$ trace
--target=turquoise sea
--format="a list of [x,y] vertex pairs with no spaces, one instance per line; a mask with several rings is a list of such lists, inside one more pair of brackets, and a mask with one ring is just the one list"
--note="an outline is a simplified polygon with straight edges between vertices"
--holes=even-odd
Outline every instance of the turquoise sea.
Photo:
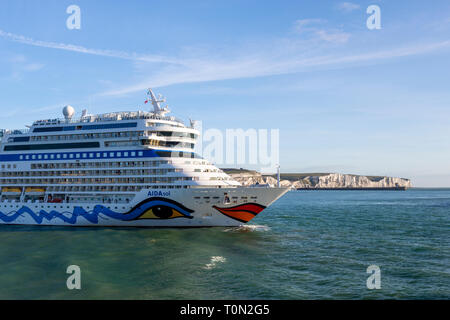
[[[135,228],[97,228],[0,226],[0,299],[450,299],[450,189],[412,189],[407,191],[292,191],[254,219],[250,225],[242,228],[156,229]],[[66,270],[69,265],[78,265],[81,269],[81,290],[68,290],[66,286],[67,275]],[[368,290],[366,286],[368,265],[378,265],[381,271],[381,289]]]

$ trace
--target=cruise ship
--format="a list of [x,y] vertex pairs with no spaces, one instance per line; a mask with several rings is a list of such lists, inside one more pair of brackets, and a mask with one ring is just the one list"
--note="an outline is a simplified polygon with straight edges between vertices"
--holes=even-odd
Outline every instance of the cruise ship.
[[0,161],[0,224],[79,226],[189,227],[240,226],[248,222],[289,190],[287,188],[243,187],[224,172],[193,151],[199,134],[194,121],[187,125],[177,118],[167,115],[170,111],[167,106],[161,106],[166,100],[149,89],[147,102],[152,102],[153,111],[120,112],[92,115],[83,110],[80,118],[74,118],[74,107],[66,106],[63,110],[64,118],[35,121],[27,130],[1,130]]

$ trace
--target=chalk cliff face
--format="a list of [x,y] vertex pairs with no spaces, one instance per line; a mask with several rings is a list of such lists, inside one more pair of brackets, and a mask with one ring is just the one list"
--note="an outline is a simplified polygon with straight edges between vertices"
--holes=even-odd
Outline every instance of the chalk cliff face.
[[[411,188],[411,182],[409,179],[392,177],[374,177],[357,175],[333,173],[328,174],[296,175],[294,174],[286,174],[287,179],[283,179],[283,173],[280,182],[283,187],[315,189],[326,188]],[[267,176],[261,175],[259,172],[251,171],[250,172],[230,173],[228,174],[243,185],[246,186],[257,184],[267,184],[272,187],[277,185],[277,180],[272,176]]]

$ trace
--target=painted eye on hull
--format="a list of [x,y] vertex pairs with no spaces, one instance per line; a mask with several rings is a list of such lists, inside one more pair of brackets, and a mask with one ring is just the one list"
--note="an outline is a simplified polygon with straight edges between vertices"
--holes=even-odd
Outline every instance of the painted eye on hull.
[[138,218],[139,219],[169,219],[181,217],[186,217],[190,218],[190,216],[187,216],[175,209],[167,206],[162,205],[158,205],[149,209]]
[[191,219],[194,217],[190,214],[194,212],[194,211],[173,200],[165,198],[157,197],[152,197],[154,198],[149,198],[141,202],[137,205],[131,210],[122,216],[122,219],[127,221],[141,219],[162,219],[185,218]]

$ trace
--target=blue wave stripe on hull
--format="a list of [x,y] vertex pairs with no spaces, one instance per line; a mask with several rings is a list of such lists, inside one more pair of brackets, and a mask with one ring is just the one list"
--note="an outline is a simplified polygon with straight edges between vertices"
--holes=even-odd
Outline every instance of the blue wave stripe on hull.
[[50,221],[55,218],[58,218],[66,223],[75,224],[79,216],[83,217],[93,224],[98,224],[98,214],[95,209],[91,212],[86,211],[80,207],[75,207],[73,213],[69,218],[61,213],[54,210],[47,212],[45,210],[41,210],[37,213],[25,206],[24,206],[13,214],[9,214],[7,215],[1,212],[0,213],[0,218],[3,222],[10,223],[15,221],[19,217],[24,214],[28,214],[37,224],[42,224],[44,219]]
[[28,214],[37,224],[42,224],[45,218],[49,222],[55,218],[57,218],[69,224],[76,224],[79,216],[84,218],[93,224],[98,224],[99,216],[101,215],[121,221],[130,221],[135,220],[151,208],[157,206],[165,206],[177,210],[188,218],[192,217],[189,211],[193,211],[186,208],[184,209],[181,204],[179,205],[173,204],[171,199],[166,201],[160,198],[154,200],[150,199],[135,207],[127,213],[118,213],[102,205],[96,205],[93,210],[89,211],[84,210],[82,207],[74,207],[73,213],[65,212],[71,214],[70,218],[55,210],[48,212],[44,210],[40,210],[38,214],[26,206],[24,206],[12,214],[5,214],[0,211],[0,220],[6,223],[11,223],[24,214]]

